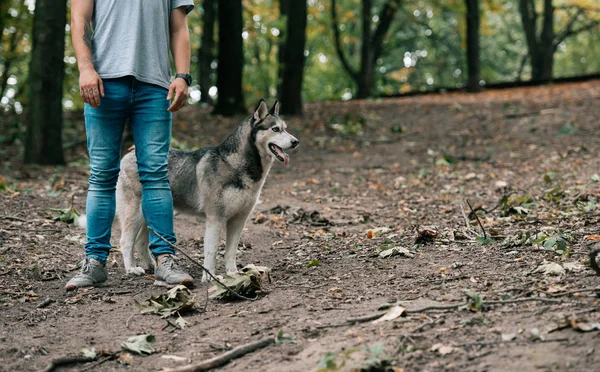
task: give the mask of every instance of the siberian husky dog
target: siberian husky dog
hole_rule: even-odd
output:
[[[169,178],[175,210],[187,214],[206,217],[206,227],[204,239],[204,267],[214,275],[216,271],[216,259],[221,233],[226,232],[225,265],[227,273],[236,272],[236,252],[242,230],[249,215],[256,204],[269,171],[275,160],[288,164],[290,156],[284,151],[297,147],[300,141],[286,131],[286,124],[279,116],[279,105],[277,101],[270,110],[262,99],[253,114],[244,121],[219,146],[203,148],[195,151],[169,149]],[[139,275],[155,268],[155,261],[149,250],[148,231],[141,209],[142,188],[139,179],[135,152],[130,152],[121,160],[121,169],[117,185],[117,215],[122,231],[120,245],[127,273]],[[134,249],[138,252],[141,266],[135,266]],[[202,280],[210,280],[205,271]]]

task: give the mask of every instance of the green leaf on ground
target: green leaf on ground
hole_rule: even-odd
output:
[[[55,221],[59,221],[69,224],[74,223],[72,224],[77,224],[77,220],[81,215],[72,205],[68,208],[64,209],[52,209],[50,210],[59,214],[54,215],[53,218]]]
[[[155,341],[155,336],[151,334],[146,334],[142,335],[134,336],[128,338],[127,342],[121,343],[121,348],[124,350],[130,351],[140,355],[149,355],[155,352],[155,349],[151,346]]]

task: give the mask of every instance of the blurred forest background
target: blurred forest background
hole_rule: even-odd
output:
[[[285,115],[302,115],[302,102],[363,98],[464,89],[475,92],[485,87],[524,82],[543,83],[562,78],[593,76],[600,73],[600,1],[595,0],[275,0],[196,0],[196,8],[188,18],[192,43],[192,73],[194,80],[189,99],[189,104],[214,105],[214,113],[229,116],[244,112],[261,98],[279,98]],[[22,144],[25,161],[31,163],[64,164],[62,132],[70,129],[63,112],[82,110],[83,104],[79,91],[77,66],[70,35],[68,0],[0,0],[0,108],[3,112],[0,122],[0,146]]]

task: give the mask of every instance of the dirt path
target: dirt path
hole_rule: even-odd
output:
[[[206,312],[185,315],[188,327],[176,330],[156,315],[139,315],[133,303],[163,292],[150,277],[125,277],[119,252],[110,255],[109,286],[66,294],[62,287],[83,255],[81,240],[85,234],[69,225],[49,219],[51,208],[68,208],[72,194],[76,210],[85,209],[86,168],[31,168],[3,158],[0,207],[0,371],[42,370],[54,357],[77,354],[82,347],[116,351],[129,336],[147,333],[155,334],[157,354],[133,357],[129,370],[157,370],[203,360],[237,346],[281,331],[296,341],[267,347],[224,366],[223,371],[306,371],[363,368],[370,371],[465,370],[469,371],[594,370],[599,364],[599,279],[588,266],[587,254],[599,238],[600,166],[600,82],[488,92],[477,95],[453,94],[389,100],[308,104],[306,118],[289,120],[289,128],[302,142],[287,168],[276,164],[266,183],[261,200],[246,227],[239,250],[239,263],[264,265],[273,269],[267,295],[255,302],[210,302]],[[205,112],[190,109],[176,118],[176,138],[189,147],[216,143],[236,124],[234,120],[214,119]],[[175,225],[180,247],[200,259],[202,255],[203,222],[178,214]],[[410,313],[389,322],[347,324],[346,318],[375,314],[381,304],[397,302]],[[427,306],[443,306],[467,302],[466,290],[483,298],[482,308],[409,312]],[[565,271],[555,276],[533,271],[548,262],[560,264]],[[411,256],[379,257],[380,251],[395,247],[407,248]],[[469,217],[468,199],[476,210],[489,238],[486,242],[476,220]],[[430,240],[414,239],[426,227],[438,235]],[[121,366],[109,360],[93,370],[114,370]],[[202,304],[206,288],[200,285],[194,291]],[[196,278],[202,274],[196,267],[183,263]],[[48,307],[36,308],[46,297],[55,300]],[[594,326],[589,333],[575,329]],[[549,333],[559,323],[565,327]],[[78,160],[78,149],[70,157]]]

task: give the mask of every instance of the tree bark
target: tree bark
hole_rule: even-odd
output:
[[[352,68],[341,48],[341,38],[338,26],[336,5],[336,1],[332,0],[331,12],[332,22],[336,52],[343,66],[346,71],[354,81],[358,88],[356,98],[365,98],[373,96],[375,85],[375,67],[377,59],[381,56],[385,37],[401,4],[401,0],[388,0],[384,5],[379,15],[379,23],[373,35],[371,35],[371,18],[372,0],[362,0],[362,14],[361,21],[362,25],[361,56],[360,68],[357,72]]]
[[[212,114],[220,114],[226,116],[232,116],[236,114],[246,112],[243,101],[242,88],[242,78],[244,58],[242,32],[243,28],[242,9],[242,0],[228,0],[219,2],[218,12],[219,22],[219,48],[217,82],[218,94],[217,104]]]
[[[538,82],[547,82],[552,79],[553,59],[553,55],[555,50],[554,41],[554,8],[551,0],[544,0],[544,8],[542,18],[542,30],[540,35],[537,34],[537,21],[538,15],[535,9],[535,5],[534,0],[519,0],[519,9],[524,30],[526,35],[529,58],[531,64],[532,74],[531,80]]]
[[[200,100],[201,102],[210,103],[211,99],[208,92],[212,84],[211,74],[212,70],[211,65],[214,58],[214,50],[215,46],[214,35],[216,12],[216,6],[217,4],[215,0],[203,0],[203,26],[201,44],[198,57],[199,63],[199,79],[201,96]]]
[[[480,23],[479,0],[465,0],[467,9],[466,24],[467,22],[467,63],[468,75],[467,90],[470,92],[477,92],[481,90],[481,87],[479,83],[481,79],[480,48],[479,34],[480,27]]]
[[[305,59],[304,52],[306,41],[307,9],[307,4],[305,0],[280,0],[280,7],[281,15],[287,17],[287,25],[282,38],[286,40],[279,45],[279,74],[280,82],[278,95],[281,105],[281,114],[292,115],[302,115],[302,86],[304,66]]]
[[[371,17],[372,0],[362,0],[362,32],[361,55],[361,67],[359,75],[358,84],[357,98],[362,99],[371,97],[373,93],[374,83],[374,62],[373,46],[371,40],[371,29],[372,15]]]
[[[64,70],[65,32],[67,5],[67,0],[37,0],[33,22],[31,59],[29,70],[29,103],[26,115],[27,129],[25,144],[25,162],[41,164],[65,164],[62,146],[62,130],[63,110],[62,105]]]

